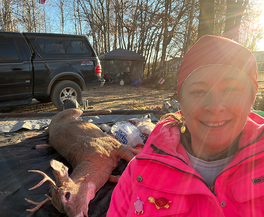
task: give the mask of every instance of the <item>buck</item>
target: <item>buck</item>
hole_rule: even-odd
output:
[[[61,155],[68,161],[73,168],[72,174],[68,176],[68,168],[62,163],[53,159],[50,162],[56,182],[55,182],[43,172],[36,170],[29,170],[29,172],[33,172],[41,174],[44,178],[35,186],[29,189],[30,190],[37,188],[47,181],[51,182],[51,196],[47,196],[45,200],[39,203],[30,200],[25,198],[28,202],[37,205],[35,208],[26,210],[32,212],[37,210],[45,203],[50,200],[55,208],[61,213],[65,213],[70,217],[88,217],[88,204],[94,197],[96,193],[108,180],[117,182],[119,177],[111,175],[112,170],[116,167],[120,158],[130,161],[134,156],[133,149],[123,145],[113,138],[105,134],[96,125],[76,119],[83,113],[78,109],[67,109],[54,116],[46,131],[49,135],[50,145]]]

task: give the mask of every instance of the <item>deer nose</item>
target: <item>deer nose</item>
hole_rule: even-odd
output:
[[[88,217],[88,216],[84,211],[83,213],[83,217]]]

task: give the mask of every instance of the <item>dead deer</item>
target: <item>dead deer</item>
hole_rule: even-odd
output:
[[[68,161],[73,168],[72,174],[68,176],[68,169],[64,164],[53,159],[50,162],[56,182],[55,182],[43,172],[36,170],[29,170],[29,172],[35,172],[44,176],[43,180],[29,190],[35,189],[41,185],[47,180],[52,184],[51,197],[46,195],[47,199],[39,203],[26,199],[29,202],[37,205],[35,208],[27,210],[32,212],[38,209],[46,202],[50,200],[56,209],[61,213],[65,213],[70,217],[88,217],[88,204],[94,197],[96,192],[108,181],[117,181],[118,177],[112,176],[111,172],[117,165],[120,158],[130,161],[135,156],[127,146],[121,145],[117,140],[105,134],[98,127],[93,124],[76,119],[83,113],[78,109],[67,109],[55,115],[52,120],[46,131],[49,135],[50,145],[61,155]]]

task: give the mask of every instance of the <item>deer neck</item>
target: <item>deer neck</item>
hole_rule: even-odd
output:
[[[75,167],[71,175],[70,176],[72,180],[76,183],[88,183],[90,182],[95,184],[98,190],[105,184],[111,174],[112,170],[107,167],[103,168],[99,167],[91,162],[87,161],[85,161]]]

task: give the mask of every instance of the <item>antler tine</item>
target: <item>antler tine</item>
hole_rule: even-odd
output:
[[[26,201],[35,205],[37,205],[35,208],[31,209],[26,209],[26,211],[33,212],[37,210],[43,205],[50,200],[51,200],[51,196],[50,198],[49,196],[45,194],[45,196],[46,196],[48,197],[44,200],[40,202],[35,202],[26,198],[25,199]]]
[[[33,172],[38,173],[42,175],[44,177],[42,181],[41,181],[36,185],[29,189],[30,190],[36,189],[37,188],[42,185],[45,181],[49,181],[53,186],[53,187],[57,188],[56,183],[47,175],[43,172],[38,170],[30,170],[27,172]]]

